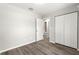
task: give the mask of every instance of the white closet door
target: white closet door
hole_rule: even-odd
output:
[[[72,13],[70,14],[64,15],[65,25],[65,45],[72,47],[77,48],[77,11],[76,13]]]
[[[57,43],[64,44],[64,17],[63,16],[59,16],[55,18],[55,40],[56,38],[55,42]]]

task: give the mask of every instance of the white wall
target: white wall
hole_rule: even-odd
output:
[[[31,12],[27,10],[24,10],[20,8],[13,6],[7,5],[9,4],[0,4],[0,52],[3,51],[4,51],[11,48],[17,47],[21,45],[29,44],[30,43],[35,42],[35,22],[36,14],[34,14]]]

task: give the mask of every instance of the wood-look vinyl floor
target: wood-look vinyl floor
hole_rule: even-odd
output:
[[[47,40],[42,40],[35,43],[32,43],[18,48],[10,50],[6,52],[2,53],[2,55],[79,55],[79,51],[76,50],[76,49],[64,46],[59,44],[55,44],[51,43]]]

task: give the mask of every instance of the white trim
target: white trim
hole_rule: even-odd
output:
[[[57,42],[51,41],[50,42],[54,44]]]
[[[17,46],[6,49],[0,51],[0,55],[2,53],[10,50],[13,49],[24,46],[25,45],[30,44],[34,42],[36,41],[34,41],[26,44],[21,44]]]
[[[76,50],[79,51],[79,49]]]
[[[17,48],[22,47],[22,46],[30,44],[35,42],[37,41],[34,41],[30,42],[26,44],[21,44],[17,46],[11,48],[5,49],[0,51],[0,54],[7,51]],[[39,40],[36,42],[43,40],[43,39]]]

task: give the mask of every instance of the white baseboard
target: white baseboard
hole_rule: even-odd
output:
[[[7,51],[20,47],[25,45],[30,44],[34,42],[36,41],[34,41],[26,44],[21,44],[17,46],[6,49],[0,51],[0,54]]]
[[[57,42],[52,41],[48,41],[54,44]]]
[[[79,49],[76,50],[79,51]]]
[[[35,42],[34,40],[33,42],[30,42],[26,44],[20,44],[21,45],[15,46],[15,47],[11,47],[11,48],[5,49],[0,51],[0,55],[2,53],[19,47],[21,47],[28,44],[31,44],[31,43]],[[42,38],[41,40],[43,40]],[[40,41],[39,39],[38,41]],[[37,42],[37,41],[36,42]]]
[[[3,50],[0,51],[0,53],[2,53],[10,50],[13,49],[26,45],[27,44],[23,44],[13,47]]]

